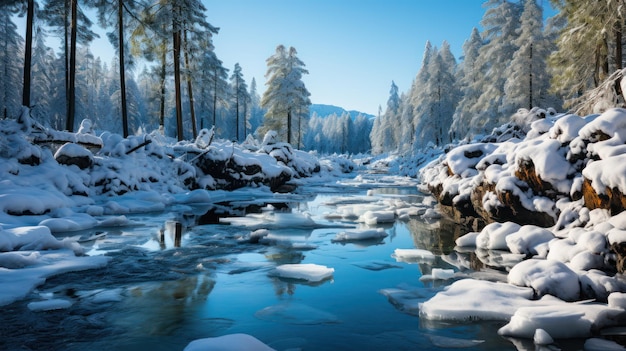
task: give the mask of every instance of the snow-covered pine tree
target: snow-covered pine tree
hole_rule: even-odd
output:
[[[44,28],[35,21],[32,60],[31,83],[31,115],[35,120],[44,125],[53,126],[58,127],[51,119],[52,117],[52,110],[53,72],[54,59],[55,61],[54,51],[46,45],[46,37]]]
[[[429,78],[428,65],[434,55],[433,51],[433,47],[429,40],[425,45],[424,52],[422,60],[422,64],[412,84],[408,99],[409,104],[406,106],[410,106],[414,109],[411,113],[413,121],[410,125],[412,126],[412,144],[415,146],[424,144],[420,141],[416,140],[415,128],[422,122],[420,122],[421,116],[420,107],[425,98],[425,88]]]
[[[622,33],[626,14],[626,8],[622,1],[600,0],[591,2],[570,0],[552,1],[553,6],[559,11],[557,15],[565,24],[561,30],[557,43],[557,50],[551,54],[549,63],[553,72],[552,89],[556,94],[564,97],[564,106],[568,108],[576,105],[584,92],[599,86],[612,72],[623,67]]]
[[[473,116],[469,109],[476,103],[480,95],[480,91],[476,89],[481,72],[477,64],[479,51],[483,44],[483,40],[477,28],[473,28],[470,38],[466,40],[463,46],[464,57],[460,67],[457,82],[459,86],[461,98],[454,113],[451,129],[451,138],[454,140],[464,139],[472,136],[472,130],[471,121]]]
[[[72,131],[77,124],[75,120],[75,85],[76,81],[75,76],[75,72],[77,45],[91,42],[98,35],[91,30],[92,22],[79,5],[77,0],[47,0],[43,6],[43,10],[39,12],[40,16],[54,32],[58,34],[62,39],[62,56],[64,60],[65,77],[64,78],[65,85],[66,129]]]
[[[297,51],[291,46],[288,51],[283,45],[278,45],[275,53],[266,60],[267,64],[266,83],[267,88],[264,93],[260,105],[267,110],[261,132],[262,133],[272,130],[278,131],[279,138],[288,142],[297,141],[299,125],[307,125],[302,120],[307,118],[310,104],[309,93],[302,79],[303,75],[308,73],[303,62],[297,56]]]
[[[22,47],[23,49],[23,39],[17,32],[17,27],[11,18],[12,12],[5,6],[0,7],[0,83],[0,118],[14,117],[18,117],[22,103],[21,89],[23,80],[22,72],[23,62]]]
[[[518,48],[514,54],[510,66],[509,74],[504,87],[504,95],[500,111],[504,115],[512,116],[519,108],[544,107],[555,107],[547,104],[553,104],[555,99],[550,97],[549,90],[550,77],[547,71],[547,60],[552,48],[543,31],[543,11],[534,0],[525,0],[520,22],[519,35],[515,43]]]
[[[375,120],[370,134],[370,138],[372,147],[372,153],[377,154],[388,152],[398,149],[398,143],[396,139],[396,130],[401,127],[400,123],[401,101],[398,92],[398,88],[394,81],[392,81],[387,102],[387,107],[383,115],[379,114]]]
[[[426,68],[429,77],[424,88],[423,99],[420,104],[418,110],[420,114],[419,122],[416,126],[416,145],[423,147],[432,142],[436,145],[442,145],[450,141],[449,136],[450,127],[452,123],[452,118],[459,99],[459,95],[455,80],[454,73],[456,66],[456,62],[450,50],[449,44],[444,41],[441,50],[433,49],[433,55]]]
[[[236,131],[235,136],[235,140],[240,141],[247,135],[247,131],[246,127],[247,123],[247,116],[249,111],[250,97],[247,85],[243,76],[242,70],[240,64],[236,63],[232,74],[230,78],[231,91],[233,92],[231,106],[233,110],[234,119],[234,123]]]
[[[510,72],[509,67],[510,61],[517,49],[516,40],[518,36],[519,20],[521,12],[521,5],[505,0],[488,0],[484,5],[487,9],[481,23],[484,29],[483,35],[484,45],[480,48],[477,63],[480,68],[481,75],[473,87],[480,95],[476,102],[469,110],[472,115],[471,127],[480,133],[490,132],[493,128],[509,121],[511,116],[499,112],[503,97],[504,85]]]
[[[372,129],[372,122],[369,118],[362,114],[358,114],[353,122],[353,135],[349,138],[352,142],[350,149],[350,152],[355,153],[364,153],[369,152],[371,148],[370,137],[370,133]]]
[[[198,114],[200,117],[200,127],[203,128],[215,127],[216,135],[222,137],[224,126],[220,122],[219,114],[228,107],[228,100],[229,86],[227,81],[228,77],[228,71],[223,65],[222,61],[220,61],[213,50],[209,50],[204,53],[202,62],[200,66],[200,89],[199,93],[200,97],[198,107]]]
[[[249,93],[250,98],[249,117],[246,127],[250,132],[256,134],[257,128],[262,125],[264,112],[260,105],[260,97],[257,90],[257,85],[256,80],[253,76],[250,86]]]

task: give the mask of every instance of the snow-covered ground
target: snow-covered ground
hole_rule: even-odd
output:
[[[246,200],[263,202],[276,196],[271,187],[290,182],[297,184],[304,177],[319,182],[335,182],[338,176],[357,167],[347,158],[339,156],[319,161],[314,155],[293,149],[288,144],[274,142],[275,134],[269,133],[261,144],[250,138],[240,145],[213,139],[211,131],[203,130],[194,142],[177,142],[156,133],[125,138],[106,132],[96,135],[89,120],[84,120],[78,133],[59,132],[42,127],[31,120],[26,109],[20,120],[0,120],[0,280],[4,288],[0,292],[0,306],[9,304],[24,297],[48,277],[70,271],[85,270],[105,266],[108,260],[106,256],[90,256],[69,232],[101,227],[121,227],[136,225],[127,216],[131,214],[161,212],[170,207]],[[218,179],[202,168],[206,164],[231,170],[230,174],[222,173],[229,179]],[[224,181],[236,179],[239,185],[234,187]],[[65,233],[63,240],[56,239],[54,233]],[[47,305],[33,307],[39,309],[55,308]],[[299,218],[293,223],[301,225]],[[273,184],[278,179],[283,183]]]

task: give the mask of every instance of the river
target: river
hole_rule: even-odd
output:
[[[424,196],[410,180],[387,179],[382,175],[362,174],[358,180],[328,185],[314,184],[300,186],[294,194],[276,196],[269,205],[264,200],[231,201],[211,206],[177,206],[165,212],[128,216],[136,225],[118,228],[102,228],[65,235],[78,237],[91,254],[106,254],[112,259],[105,269],[64,274],[50,279],[33,293],[31,298],[5,307],[2,314],[3,347],[10,350],[182,350],[191,340],[237,333],[250,334],[277,350],[443,350],[453,348],[471,350],[535,350],[532,340],[510,340],[498,336],[496,331],[505,322],[437,322],[420,320],[415,308],[407,308],[406,301],[416,304],[427,299],[452,280],[420,280],[434,268],[459,270],[447,257],[463,255],[479,269],[483,266],[473,253],[454,252],[454,239],[464,230],[445,220],[427,221],[417,216],[378,225],[389,235],[383,239],[339,243],[332,240],[338,232],[359,226],[354,220],[333,216],[341,205],[361,206],[387,198],[422,205]],[[333,278],[314,283],[277,277],[272,274],[274,267],[284,263],[312,263],[334,268]],[[41,297],[69,299],[72,303],[70,308],[44,312],[28,310],[28,302]],[[437,259],[424,262],[404,262],[391,256],[397,248],[419,248],[433,252]],[[260,230],[266,235],[260,240],[250,237],[250,233]],[[270,223],[263,220],[268,218],[278,219]],[[180,235],[175,234],[179,222]],[[581,341],[571,341],[577,347]]]

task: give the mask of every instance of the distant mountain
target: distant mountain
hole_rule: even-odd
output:
[[[318,104],[312,104],[309,108],[310,112],[310,116],[317,112],[317,116],[324,117],[334,114],[340,116],[345,112],[349,113],[352,119],[356,118],[360,114],[371,119],[376,116],[369,114],[353,110],[347,111],[343,108],[336,106],[332,105]]]

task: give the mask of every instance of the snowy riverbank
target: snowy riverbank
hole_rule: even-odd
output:
[[[75,238],[66,236],[68,232],[100,227],[121,227],[135,224],[125,215],[165,211],[167,207],[217,203],[234,200],[267,198],[285,187],[290,188],[303,178],[323,179],[351,171],[357,166],[349,160],[341,157],[319,160],[316,156],[292,148],[289,144],[276,142],[270,132],[261,144],[250,138],[240,145],[222,140],[213,140],[211,131],[203,130],[195,142],[176,142],[157,133],[126,138],[106,132],[97,136],[86,119],[77,133],[61,132],[42,127],[29,119],[25,110],[18,121],[9,119],[0,121],[0,282],[3,286],[0,296],[0,305],[9,304],[24,297],[48,277],[70,271],[98,268],[107,264],[107,256],[88,256]],[[66,238],[58,240],[54,233],[65,233]]]
[[[623,327],[626,322],[626,285],[623,248],[626,243],[626,213],[624,209],[626,189],[626,176],[622,164],[626,132],[626,109],[611,109],[599,115],[584,116],[549,114],[542,110],[524,111],[517,116],[519,121],[529,122],[504,126],[489,137],[456,147],[422,170],[421,175],[425,186],[437,199],[443,212],[463,223],[474,226],[475,230],[457,239],[459,250],[474,250],[486,267],[504,268],[508,275],[478,280],[461,279],[421,305],[419,311],[422,318],[452,320],[494,319],[510,322],[498,331],[501,335],[535,339],[546,331],[553,338],[596,337],[602,334],[621,334],[623,329],[606,329],[615,326]],[[470,262],[454,262],[455,257],[447,258],[461,270],[470,267]],[[589,341],[589,349],[594,349],[594,341]]]

